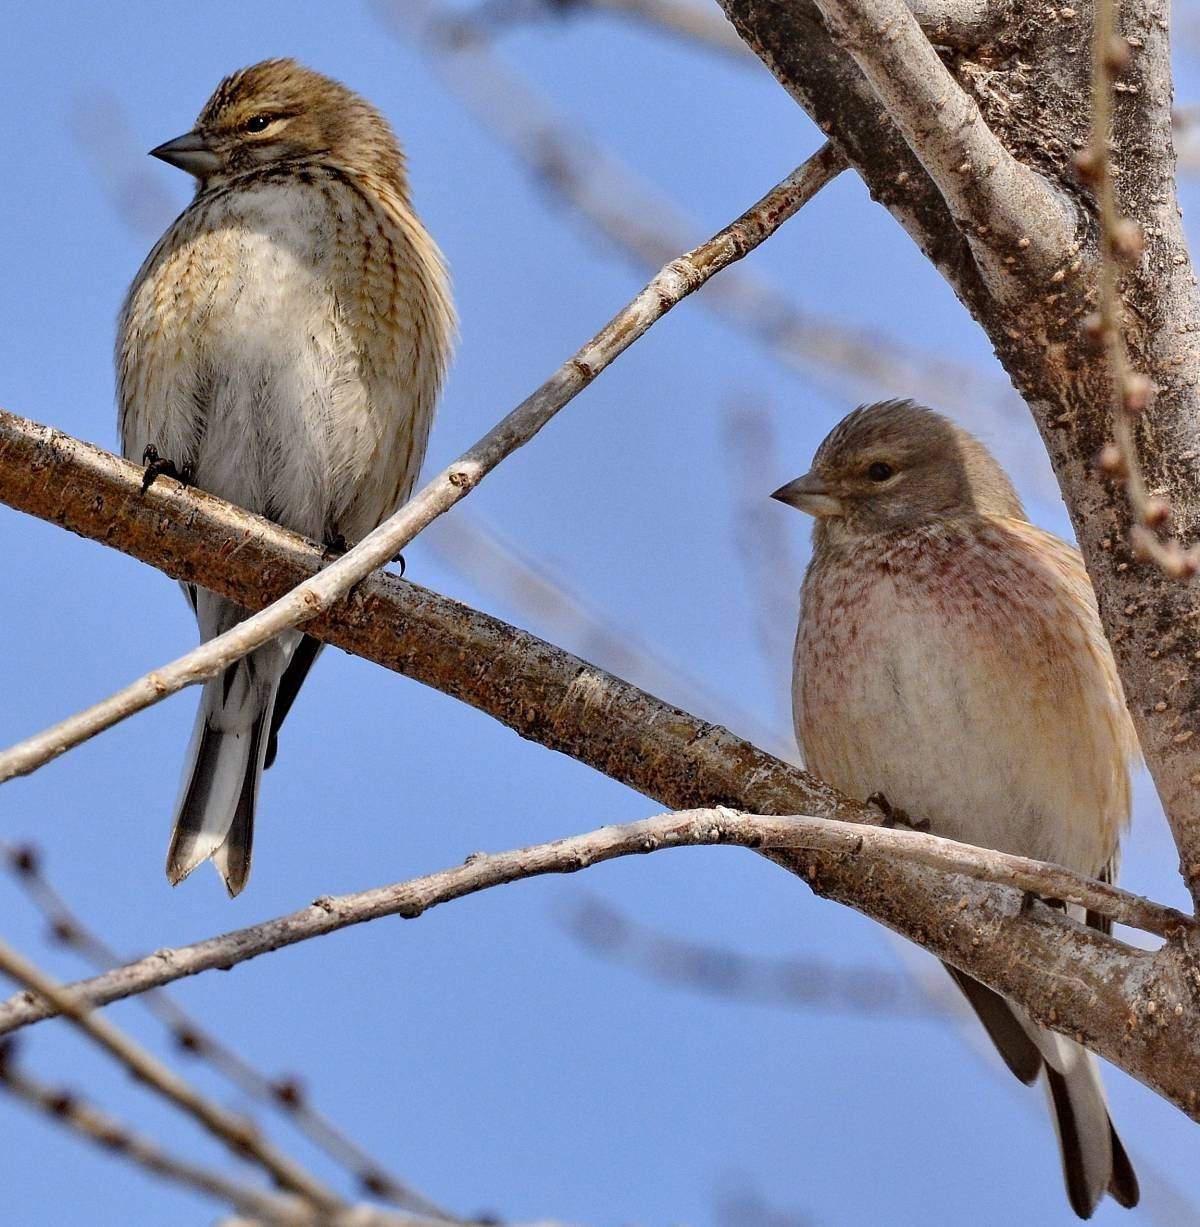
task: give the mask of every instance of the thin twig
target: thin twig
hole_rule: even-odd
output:
[[[270,1078],[249,1064],[239,1053],[199,1023],[161,989],[141,994],[138,1001],[167,1027],[179,1049],[206,1062],[247,1095],[281,1111],[293,1124],[355,1176],[363,1191],[419,1215],[451,1222],[456,1217],[395,1176],[342,1132],[312,1105],[303,1087],[295,1078]],[[25,893],[42,914],[55,940],[73,949],[100,971],[122,966],[127,961],[82,922],[43,872],[41,854],[28,844],[17,848],[0,841],[0,855]]]
[[[17,1068],[12,1046],[0,1050],[0,1087],[109,1153],[128,1160],[160,1177],[196,1190],[277,1227],[322,1227],[310,1206],[296,1198],[258,1189],[165,1151],[157,1143],[89,1104],[75,1092],[50,1086]]]
[[[1110,370],[1113,442],[1101,452],[1100,466],[1124,484],[1134,520],[1129,539],[1135,556],[1154,562],[1166,575],[1188,579],[1200,569],[1200,547],[1184,548],[1178,540],[1160,534],[1172,516],[1169,502],[1149,493],[1140,465],[1135,434],[1136,422],[1150,406],[1155,391],[1149,378],[1134,369],[1126,343],[1124,310],[1119,281],[1121,265],[1137,264],[1144,250],[1144,236],[1138,224],[1121,216],[1116,200],[1112,164],[1112,95],[1120,73],[1129,65],[1131,47],[1116,32],[1115,0],[1095,0],[1092,72],[1092,129],[1090,146],[1075,158],[1081,176],[1094,187],[1099,209],[1098,311],[1086,326],[1104,349]]]
[[[21,993],[0,1005],[0,1035],[55,1015],[65,999],[76,1012],[94,1009],[204,971],[229,968],[266,953],[388,915],[412,919],[441,904],[505,884],[541,875],[569,873],[616,858],[678,847],[724,845],[776,852],[810,850],[888,862],[901,860],[1083,906],[1113,920],[1161,936],[1194,931],[1200,922],[1168,907],[1060,867],[923,833],[807,816],[763,817],[715,807],[667,814],[522,849],[492,855],[472,854],[463,865],[400,883],[344,896],[325,896],[297,912],[184,947],[164,950],[108,973],[59,989],[49,1003]]]
[[[71,990],[62,986],[0,939],[0,971],[27,988],[26,1000],[38,1002],[44,1010],[69,1018],[76,1027],[128,1069],[132,1075],[192,1117],[236,1154],[260,1165],[280,1187],[298,1194],[317,1210],[328,1215],[346,1207],[344,1202],[323,1184],[261,1136],[254,1125],[205,1098],[177,1074],[104,1018],[99,1017]]]
[[[0,782],[31,772],[89,738],[187,686],[213,677],[286,629],[306,622],[323,612],[377,568],[385,565],[427,525],[462,499],[501,461],[532,439],[579,392],[682,299],[763,242],[845,167],[845,161],[827,144],[742,215],[702,245],[668,263],[632,301],[540,387],[460,457],[430,481],[397,512],[334,563],[267,608],[97,704],[24,741],[0,755]]]

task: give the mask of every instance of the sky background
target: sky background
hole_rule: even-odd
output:
[[[606,1225],[762,1227],[872,1223],[1071,1224],[1040,1092],[1019,1087],[950,1015],[923,1019],[820,1005],[790,1008],[704,994],[597,956],[566,921],[591,900],[670,936],[762,959],[808,958],[859,970],[866,988],[933,962],[746,851],[674,851],[503,888],[438,909],[415,922],[381,921],[177,986],[176,997],[265,1072],[303,1075],[316,1105],[401,1176],[455,1211]],[[646,277],[544,190],[371,5],[314,1],[81,4],[12,7],[0,56],[0,127],[8,189],[0,194],[0,405],[107,447],[115,446],[111,356],[115,311],[151,240],[189,196],[186,178],[141,152],[184,131],[223,74],[266,56],[290,54],[362,91],[391,119],[408,151],[417,205],[452,267],[462,335],[428,453],[431,470],[461,451],[538,384],[640,288]],[[699,715],[786,739],[790,639],[808,526],[766,495],[802,470],[823,435],[856,401],[911,391],[783,365],[692,299],[651,332],[452,514],[497,535],[618,630],[679,665],[677,676],[632,676],[669,699],[696,705],[694,680],[710,695]],[[311,676],[263,785],[253,880],[234,903],[206,868],[172,891],[161,868],[196,692],[177,696],[0,792],[0,838],[36,841],[66,898],[109,942],[133,954],[192,941],[301,907],[318,895],[362,889],[455,864],[475,849],[500,850],[657,813],[654,803],[418,684],[332,650]],[[620,20],[580,16],[507,32],[495,50],[595,145],[608,149],[691,216],[690,243],[730,220],[817,147],[818,134],[765,70],[678,45]],[[7,647],[0,661],[0,742],[7,744],[99,698],[193,644],[194,624],[174,584],[131,559],[0,507],[0,599]],[[746,263],[801,310],[970,366],[984,391],[952,406],[1009,464],[1037,523],[1069,532],[1034,431],[979,331],[913,245],[851,174],[842,176]],[[130,1168],[0,1094],[0,1187],[9,1223],[212,1223],[222,1208]],[[1131,1215],[1104,1202],[1096,1222],[1200,1223],[1196,1127],[1146,1089],[1107,1069],[1113,1115],[1142,1175],[1145,1207]],[[24,1033],[20,1060],[195,1158],[230,1166],[217,1145],[57,1023]],[[586,654],[592,639],[556,620],[552,606],[455,566],[452,536],[434,530],[406,550],[409,576]],[[1183,903],[1173,847],[1153,793],[1141,780],[1122,882],[1167,902]],[[3,936],[64,979],[85,973],[76,957],[46,944],[44,927],[11,881],[0,879]],[[169,1039],[135,1002],[108,1014],[173,1061]],[[345,1177],[283,1122],[271,1134],[343,1191]],[[180,1067],[212,1096],[238,1110],[251,1105],[203,1066]],[[1200,97],[1196,59],[1180,53],[1179,98]],[[1169,1171],[1188,1203],[1170,1205]],[[757,572],[745,559],[767,541]]]

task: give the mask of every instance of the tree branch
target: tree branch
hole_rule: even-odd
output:
[[[816,0],[835,39],[847,49],[950,208],[958,230],[966,237],[994,294],[1004,298],[1023,291],[1005,258],[1014,257],[1037,275],[1047,278],[1070,263],[1075,253],[1076,215],[1069,199],[1005,148],[980,115],[980,109],[949,72],[903,0]]]
[[[311,1206],[296,1197],[270,1193],[168,1153],[155,1142],[94,1107],[73,1092],[51,1087],[16,1067],[15,1055],[10,1047],[0,1051],[0,1083],[6,1091],[112,1155],[122,1157],[156,1175],[221,1201],[274,1227],[330,1227],[330,1218],[317,1219]]]
[[[48,1012],[66,1017],[81,1031],[123,1065],[136,1078],[188,1114],[238,1156],[259,1164],[280,1187],[296,1194],[320,1214],[333,1215],[346,1204],[308,1172],[264,1139],[253,1125],[204,1097],[173,1071],[106,1019],[91,1014],[89,1006],[0,940],[0,972],[26,986],[28,1000],[36,1001]]]
[[[702,245],[670,261],[631,302],[541,386],[460,457],[430,481],[402,507],[343,556],[258,613],[97,704],[28,739],[0,755],[0,782],[32,772],[72,747],[187,686],[209,679],[286,629],[304,624],[324,611],[376,569],[386,564],[426,526],[463,498],[504,459],[533,438],[572,399],[667,312],[721,270],[740,259],[773,234],[845,166],[844,160],[827,144],[752,207]]]
[[[918,832],[808,816],[765,817],[718,807],[666,814],[492,856],[475,852],[460,866],[404,882],[343,896],[323,896],[302,910],[178,949],[161,949],[144,958],[68,987],[51,1000],[19,994],[0,1005],[0,1036],[55,1015],[70,1001],[73,1016],[208,970],[226,970],[255,957],[364,922],[394,916],[413,920],[436,906],[501,885],[543,875],[571,873],[613,859],[679,847],[733,845],[776,854],[808,850],[883,862],[898,860],[1087,907],[1113,919],[1166,937],[1197,930],[1196,922],[1176,911],[1059,867]],[[6,968],[0,946],[0,971]]]
[[[282,1112],[313,1142],[352,1172],[365,1194],[390,1201],[414,1214],[448,1222],[457,1221],[454,1216],[387,1171],[375,1158],[363,1150],[312,1105],[302,1087],[294,1078],[269,1078],[197,1021],[164,992],[152,991],[139,995],[139,1001],[167,1027],[180,1050],[210,1064],[241,1092]],[[100,970],[109,970],[126,962],[72,912],[42,870],[40,853],[30,846],[12,848],[0,840],[0,851],[15,879],[45,919],[54,939],[71,948]]]
[[[377,573],[340,604],[308,625],[308,632],[478,707],[519,733],[595,768],[674,809],[727,805],[758,814],[807,814],[872,825],[881,819],[878,811],[840,796],[813,777],[516,628],[392,576]],[[820,853],[770,853],[824,896],[857,908],[1020,1003],[1042,1024],[1070,1033],[1200,1119],[1194,1072],[1200,1051],[1200,980],[1191,978],[1200,943],[1188,933],[1153,954],[1135,951],[1040,908],[1022,913],[1012,890],[979,884],[913,864]],[[143,499],[137,466],[53,431],[0,412],[0,499],[99,540],[254,609],[313,574],[321,565],[321,549],[257,517],[175,482],[156,483]]]

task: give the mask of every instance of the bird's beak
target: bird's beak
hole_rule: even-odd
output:
[[[810,472],[781,487],[772,493],[771,497],[816,517],[826,517],[840,515],[843,511],[842,503],[831,491],[825,481],[814,472]]]
[[[150,155],[160,159],[199,178],[207,176],[220,168],[221,160],[199,132],[192,131],[160,145],[150,151]]]

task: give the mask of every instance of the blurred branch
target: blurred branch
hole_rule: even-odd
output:
[[[440,519],[423,540],[444,562],[488,595],[505,602],[525,615],[551,638],[606,669],[699,714],[717,717],[778,757],[794,761],[796,754],[794,744],[722,694],[716,693],[686,667],[663,657],[653,646],[639,641],[632,631],[617,624],[611,616],[589,604],[579,592],[571,590],[560,577],[473,518],[463,513]]]
[[[757,66],[757,59],[748,50],[725,18],[709,6],[689,0],[484,0],[461,15],[447,16],[445,24],[447,36],[474,39],[491,36],[522,25],[539,24],[555,18],[563,20],[581,15],[611,15],[626,19],[685,44],[690,44],[731,57],[746,66]]]
[[[259,1165],[281,1187],[296,1194],[320,1215],[333,1216],[346,1204],[308,1172],[263,1138],[252,1124],[205,1098],[181,1077],[106,1019],[99,1017],[73,992],[63,987],[5,943],[0,940],[0,971],[27,988],[26,999],[48,1013],[64,1016],[97,1045],[105,1050],[139,1081],[188,1114],[236,1155]]]
[[[639,271],[655,267],[689,244],[699,227],[609,153],[597,147],[491,52],[485,39],[447,38],[448,23],[470,21],[468,17],[447,18],[444,6],[424,0],[374,0],[374,6],[388,27],[419,45],[480,123],[517,156],[537,183],[623,253]],[[746,334],[791,369],[834,376],[840,386],[871,395],[894,394],[897,389],[975,419],[990,406],[999,417],[1021,408],[1010,387],[939,355],[925,355],[878,332],[848,328],[799,310],[784,293],[759,276],[742,269],[713,282],[698,299],[729,327]]]
[[[154,1174],[231,1205],[239,1211],[278,1227],[330,1227],[332,1221],[328,1216],[316,1217],[312,1207],[295,1197],[273,1194],[232,1179],[221,1173],[174,1156],[153,1141],[92,1106],[74,1092],[46,1085],[17,1067],[13,1042],[0,1043],[0,1086],[10,1094],[113,1155],[128,1160]]]
[[[759,814],[806,814],[873,825],[880,815],[713,725],[704,723],[524,632],[412,585],[378,573],[357,586],[349,599],[308,625],[309,633],[408,675],[487,712],[510,727],[678,810],[726,803]],[[1200,1015],[1190,974],[1190,936],[1171,941],[1151,955],[1041,909],[1021,910],[1012,891],[884,857],[768,850],[763,854],[804,879],[817,891],[886,924],[1021,1005],[1041,1024],[1073,1035],[1199,1118],[1193,1055],[1200,1050]],[[0,469],[6,501],[132,554],[252,609],[315,573],[323,561],[319,547],[211,496],[164,480],[141,496],[139,468],[90,446],[0,412]],[[31,1002],[19,1001],[6,1008],[30,1018]],[[1133,1028],[1131,1015],[1148,1021]]]
[[[163,990],[153,990],[139,996],[139,1001],[167,1027],[180,1050],[206,1062],[248,1096],[281,1111],[306,1136],[354,1175],[364,1193],[389,1201],[421,1216],[455,1222],[455,1217],[385,1170],[381,1164],[341,1132],[312,1105],[302,1084],[292,1077],[272,1079],[258,1071],[238,1053],[195,1020]],[[0,851],[14,878],[44,917],[54,939],[73,950],[99,970],[110,970],[127,962],[83,924],[43,872],[41,855],[33,846],[11,847],[0,841]]]
[[[810,1010],[814,1008],[889,1018],[944,1018],[959,1005],[948,980],[943,974],[944,992],[932,993],[917,988],[908,974],[899,975],[871,967],[848,967],[810,958],[769,959],[672,937],[637,923],[612,906],[593,898],[572,909],[564,921],[569,932],[592,952],[656,980],[728,1000]]]
[[[570,401],[681,300],[771,236],[843,168],[844,163],[827,144],[744,213],[703,244],[667,263],[639,294],[546,381],[474,445],[430,481],[387,520],[334,562],[253,616],[107,698],[0,754],[0,782],[31,772],[102,731],[190,685],[211,678],[287,628],[308,623],[391,559],[431,522],[461,500],[502,461],[533,438]],[[0,500],[8,501],[6,486],[25,484],[27,474],[6,471],[0,462]]]

